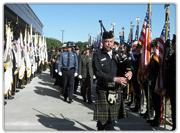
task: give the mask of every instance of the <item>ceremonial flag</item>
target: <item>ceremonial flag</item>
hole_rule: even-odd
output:
[[[151,34],[151,4],[148,4],[148,6],[146,14],[143,25],[141,33],[139,40],[139,43],[142,47],[142,54],[141,54],[139,67],[138,74],[138,81],[141,86],[141,89],[143,89],[141,83],[146,81],[148,78],[148,67],[150,63],[150,50]]]
[[[6,48],[4,52],[4,72],[5,70],[4,75],[4,95],[5,97],[9,95],[8,94],[12,95],[8,92],[11,92],[12,91],[11,84],[13,83],[12,74],[12,66],[13,68],[12,60],[12,56],[11,41],[11,37],[12,31],[11,33],[10,25],[8,25],[10,26],[6,25],[7,30],[6,35]]]
[[[88,44],[90,47],[91,43],[91,34],[89,34],[88,37]]]
[[[11,44],[11,38],[10,40],[11,33],[10,32],[10,28],[6,23],[6,48],[4,52],[4,62],[6,62],[8,55],[9,48]]]
[[[158,63],[160,67],[159,66],[159,71],[156,81],[155,92],[161,95],[165,95],[164,82],[165,82],[163,78],[165,77],[165,71],[164,64],[165,66],[166,54],[165,56],[167,47],[166,45],[165,47],[167,39],[171,39],[169,38],[170,36],[170,27],[169,14],[170,14],[168,10],[166,10],[166,18],[164,26],[159,39],[157,43],[157,44],[154,55],[153,56],[153,57]]]
[[[132,52],[134,56],[136,53],[136,47],[138,43],[138,39],[139,29],[139,22],[136,27],[136,31],[135,40],[132,44]]]
[[[132,40],[132,25],[130,28],[130,32],[128,38],[128,42],[126,43],[130,44]]]
[[[122,27],[123,31],[121,31],[121,35],[123,36],[120,36],[120,43],[119,48],[119,52],[122,53],[124,52],[124,38],[125,40],[124,35],[124,26],[123,29]]]
[[[16,62],[17,64],[17,68],[15,72],[14,73],[15,76],[19,71],[21,67],[22,63],[21,62],[21,46],[20,41],[21,43],[20,36],[16,42],[17,54]],[[21,32],[20,34],[22,34]]]
[[[102,38],[103,32],[102,31],[102,27],[100,23],[101,32],[100,36],[101,34],[100,38],[100,42],[99,49],[102,49],[103,47]]]
[[[30,78],[31,74],[31,65],[30,52],[30,35],[28,30],[27,39],[26,51],[27,50],[25,53],[26,53],[26,68],[27,74],[27,78]]]

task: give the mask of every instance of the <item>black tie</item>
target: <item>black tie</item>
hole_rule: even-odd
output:
[[[68,52],[68,56],[67,67],[69,67],[70,61],[70,52]]]

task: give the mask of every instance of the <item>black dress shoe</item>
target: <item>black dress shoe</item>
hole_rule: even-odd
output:
[[[136,107],[131,110],[134,112],[138,112],[140,110],[138,109],[140,108]]]
[[[147,119],[148,117],[148,113],[146,112],[143,116],[144,119]]]
[[[8,96],[8,100],[9,98],[10,100],[15,98],[11,96]]]
[[[91,99],[90,101],[87,102],[88,104],[92,104],[93,103]]]
[[[64,101],[67,102],[67,98],[64,98]]]
[[[19,90],[16,90],[16,92],[19,92]]]
[[[72,103],[73,101],[74,100],[69,100],[68,104],[69,103]]]
[[[83,101],[86,102],[86,99],[84,97]]]
[[[145,122],[150,123],[154,123],[155,120],[148,120]]]
[[[151,123],[151,126],[156,127],[158,127],[160,124],[160,122],[158,121],[153,120],[155,121]]]
[[[19,86],[16,88],[21,89],[25,88],[26,87]]]

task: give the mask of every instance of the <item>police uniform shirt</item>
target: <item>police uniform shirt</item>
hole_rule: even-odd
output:
[[[58,71],[61,72],[61,68],[72,68],[74,67],[75,69],[75,73],[77,73],[78,65],[77,55],[71,51],[70,52],[70,58],[69,67],[68,66],[68,52],[65,52],[61,53],[58,65]]]

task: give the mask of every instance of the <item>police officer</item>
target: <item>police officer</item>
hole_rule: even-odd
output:
[[[90,54],[90,49],[89,45],[85,45],[85,54],[81,55],[79,59],[79,78],[82,79],[81,96],[82,94],[84,102],[86,102],[86,97],[87,95],[88,103],[91,104],[92,102],[91,97],[91,93],[93,81],[93,73],[92,62],[93,56],[94,55]],[[88,91],[87,89],[88,87]]]
[[[119,43],[115,41],[114,44],[113,49],[117,51],[118,51],[118,49]]]
[[[74,94],[76,94],[77,88],[78,88],[78,84],[79,84],[79,77],[78,76],[77,77],[75,77],[75,81],[74,81]],[[80,57],[79,47],[77,46],[75,47],[75,52],[77,56],[77,59],[79,63],[79,57]],[[80,64],[78,63],[78,64]],[[78,66],[80,66],[78,65]]]
[[[118,64],[122,59],[122,58],[119,52],[116,52],[112,50],[112,49],[114,42],[114,38],[113,33],[112,31],[106,32],[106,30],[103,34],[103,48],[97,52],[93,54],[93,66],[95,75],[97,79],[96,96],[94,114],[94,120],[97,120],[97,124],[98,130],[114,130],[115,120],[117,120],[120,106],[121,92],[119,88],[118,90],[118,84],[122,84],[122,85],[126,86],[127,82],[127,79],[131,80],[132,76],[132,71],[127,71],[129,72],[125,73],[125,77],[117,77]]]
[[[56,54],[55,51],[54,47],[51,47],[51,52],[49,54],[49,58],[50,56],[49,60],[50,74],[50,76],[53,76],[53,58],[52,57]]]
[[[72,44],[73,43],[69,42],[67,44],[67,50],[68,50],[67,52],[63,52],[60,56],[59,62],[58,65],[58,73],[61,77],[62,75],[63,81],[63,85],[64,97],[64,101],[67,101],[68,93],[68,86],[69,88],[69,101],[67,102],[72,103],[73,96],[74,90],[74,76],[75,78],[78,74],[77,73],[78,65],[77,56],[76,54],[72,52]]]
[[[58,74],[59,80],[60,91],[59,96],[63,95],[63,83],[62,76],[59,76]],[[67,44],[63,44],[61,48],[62,48],[62,52],[67,52]],[[57,64],[57,72],[58,70],[58,62]],[[60,60],[60,55],[59,58]],[[59,63],[59,60],[58,61]]]
[[[172,47],[174,51],[172,55],[170,57],[167,63],[167,72],[165,85],[167,89],[167,94],[169,95],[171,106],[172,114],[172,118],[173,126],[172,130],[175,130],[176,128],[176,36],[177,35],[173,34]]]
[[[55,68],[56,80],[54,84],[55,85],[60,85],[60,76],[58,74],[58,61],[59,63],[61,49],[60,48],[56,48],[56,55],[54,56],[55,62],[54,64]]]
[[[133,72],[132,83],[135,93],[135,109],[134,107],[133,111],[136,112],[140,109],[141,96],[141,93],[140,86],[137,79],[139,66],[140,59],[142,51],[142,46],[138,44],[136,47],[136,54],[134,56],[135,59],[132,63],[134,70]]]

